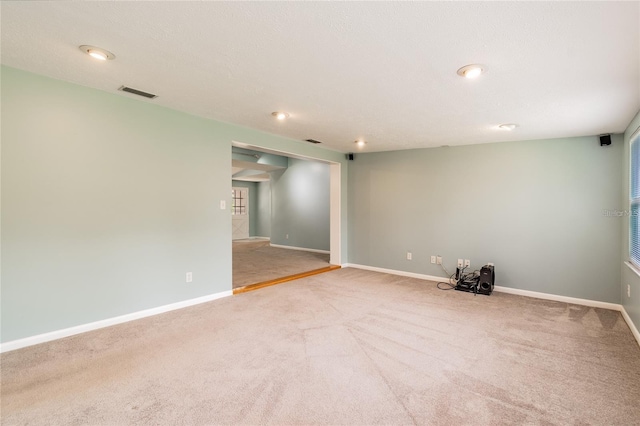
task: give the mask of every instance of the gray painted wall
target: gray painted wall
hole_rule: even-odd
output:
[[[640,278],[637,273],[626,265],[622,263],[622,278],[620,292],[620,296],[621,302],[636,328],[640,330]],[[633,133],[640,125],[640,111],[629,125],[624,135],[624,159],[622,163],[622,168],[624,175],[622,186],[623,189],[620,210],[630,210],[629,191],[630,182],[629,167],[630,163],[629,150],[630,138]],[[617,219],[621,222],[622,236],[622,246],[621,244],[622,257],[625,261],[629,259],[629,221],[628,217],[621,217]],[[627,285],[631,286],[631,297],[627,297]]]
[[[231,252],[216,241],[229,240],[231,231],[229,210],[221,211],[216,200],[230,198],[229,166],[231,162],[229,144],[216,144],[209,135],[216,131],[210,122],[144,103],[7,69],[2,69],[2,340],[6,341],[223,291],[229,290]],[[193,272],[194,282],[187,285],[184,278],[187,271]],[[227,168],[213,167],[215,161],[225,162]]]
[[[330,176],[329,165],[314,161],[309,161],[290,158],[287,170],[271,172],[272,219],[271,226],[271,242],[275,244],[322,250],[329,250],[330,237],[329,218],[329,188]]]
[[[617,220],[603,215],[603,209],[614,209],[620,205],[622,189],[622,136],[615,135],[611,146],[602,148],[597,137],[544,140],[364,154],[359,154],[349,167],[349,262],[353,263],[437,276],[445,276],[439,266],[430,264],[430,255],[443,255],[445,267],[454,273],[457,258],[470,259],[475,269],[490,261],[496,263],[496,285],[554,294],[615,303],[620,303],[620,261],[621,228]],[[413,261],[406,260],[406,251],[413,252]]]
[[[249,189],[249,236],[253,237],[257,235],[257,225],[259,218],[258,202],[257,191],[257,186],[255,182],[251,182],[232,180],[232,187],[240,187]]]
[[[1,340],[5,342],[225,291],[231,290],[231,218],[228,210],[219,210],[219,200],[231,201],[231,143],[236,141],[269,149],[338,162],[343,165],[341,202],[346,205],[347,163],[342,154],[255,130],[197,117],[158,106],[151,101],[132,99],[121,93],[107,93],[2,66],[1,79],[2,129],[1,186],[2,227],[1,292]],[[340,214],[344,232],[340,242],[346,262],[346,210]],[[194,283],[185,284],[186,271],[193,272]]]
[[[458,257],[470,258],[476,267],[487,261],[496,262],[499,285],[624,304],[636,325],[640,324],[640,277],[621,264],[621,251],[627,258],[627,224],[601,214],[603,209],[628,206],[627,155],[622,155],[622,136],[614,136],[611,148],[600,148],[595,137],[472,146],[358,155],[355,161],[347,163],[342,154],[246,128],[203,119],[116,94],[106,93],[2,66],[2,189],[1,338],[4,342],[168,304],[231,289],[231,221],[229,213],[218,208],[219,199],[230,201],[230,141],[342,163],[342,262],[349,248],[350,262],[441,276],[439,268],[428,263],[428,255],[442,254],[450,270]],[[533,266],[546,265],[551,272],[539,278],[532,274]],[[194,272],[194,283],[184,284],[185,271]],[[638,115],[627,130],[627,137],[640,123]],[[626,283],[632,284],[632,299],[626,299]],[[313,248],[328,249],[328,224],[325,242]],[[405,261],[406,250],[413,250],[414,261]],[[283,222],[278,224],[295,230],[298,225]],[[347,223],[347,202],[352,229]],[[295,180],[284,180],[292,188]],[[347,181],[351,196],[347,200]]]
[[[258,182],[256,186],[257,190],[257,201],[258,205],[257,226],[256,236],[261,237],[271,237],[271,182]]]

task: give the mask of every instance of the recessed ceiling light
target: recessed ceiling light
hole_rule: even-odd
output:
[[[498,126],[499,129],[504,130],[511,131],[518,127],[516,124],[502,124]]]
[[[109,60],[115,59],[115,55],[107,50],[98,47],[87,45],[82,45],[78,47],[84,52],[96,59],[104,61]]]
[[[463,77],[471,79],[475,78],[484,73],[486,69],[483,65],[477,64],[471,64],[463,67],[457,70],[457,74]]]
[[[88,54],[94,58],[100,60],[107,60],[107,55],[103,52],[95,50],[89,50]]]
[[[281,121],[286,119],[289,118],[289,114],[284,112],[272,112],[272,116],[276,117],[277,119]]]
[[[366,141],[365,141],[361,139],[360,140],[356,140],[354,143],[360,147],[364,147],[366,145]]]

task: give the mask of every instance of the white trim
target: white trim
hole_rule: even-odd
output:
[[[625,320],[630,329],[638,344],[640,347],[640,333],[626,311],[623,305],[621,311],[623,317]]]
[[[494,286],[494,291],[534,298],[556,301],[617,311],[621,312],[622,316],[629,327],[638,344],[640,345],[640,333],[622,305],[613,303],[590,300],[550,294],[499,286]],[[356,264],[346,263],[341,266],[344,268],[354,268],[415,278],[431,281],[442,282],[446,282],[449,278],[408,272]]]
[[[270,237],[251,236],[250,237],[240,240],[233,240],[233,242],[254,241],[269,241],[270,239]]]
[[[640,345],[640,333],[622,305],[615,303],[602,302],[595,300],[583,299],[579,299],[575,297],[561,296],[554,294],[545,293],[508,287],[503,287],[498,285],[493,287],[493,290],[503,293],[512,294],[519,296],[531,297],[538,299],[551,300],[596,308],[608,309],[620,312],[639,345]],[[360,265],[353,263],[346,263],[341,267],[348,268],[364,269],[368,271],[381,272],[387,274],[397,275],[431,281],[447,282],[448,278],[444,277],[439,277],[431,275],[417,274],[413,272],[398,271],[394,269],[379,268],[374,266]]]
[[[622,305],[613,303],[590,300],[546,293],[532,291],[500,286],[494,286],[494,291],[540,299],[549,300],[573,304],[618,311],[622,311]]]
[[[628,261],[624,261],[624,264],[628,266],[634,273],[640,277],[640,272],[637,267],[630,262]]]
[[[353,268],[366,270],[383,273],[420,279],[437,282],[446,282],[450,279],[447,277],[433,276],[422,274],[409,272],[390,269],[376,267],[365,265],[347,263],[342,265],[343,268]]]
[[[6,352],[26,347],[83,333],[151,316],[207,302],[211,301],[232,295],[232,291],[224,291],[218,293],[187,300],[127,314],[93,322],[37,335],[0,344],[0,353]]]
[[[330,251],[326,250],[323,250],[306,248],[291,246],[282,245],[276,244],[271,243],[270,245],[271,247],[288,249],[302,251],[312,252],[317,253],[330,254]]]
[[[341,203],[341,194],[340,190],[341,184],[341,163],[333,163],[329,165],[330,171],[330,201],[329,205],[330,211],[330,258],[329,262],[332,264],[340,264],[342,260],[341,255],[341,246],[342,242],[340,238],[341,232],[341,214],[342,210]]]
[[[281,155],[293,158],[305,160],[312,160],[330,165],[330,261],[333,265],[341,263],[343,254],[341,251],[343,241],[342,234],[343,225],[346,226],[346,218],[343,224],[341,200],[342,198],[342,166],[346,164],[345,160],[341,161],[337,161],[318,158],[315,154],[309,155],[302,155],[287,151],[268,148],[260,145],[250,144],[242,142],[233,139],[230,145],[238,147],[260,151],[276,155]],[[318,149],[333,152],[340,152],[325,147]]]
[[[499,286],[494,286],[494,291],[523,296],[575,304],[612,310],[618,311],[622,311],[622,305],[611,303],[570,297],[532,291]],[[447,282],[449,278],[438,276],[434,276],[395,270],[355,264],[346,263],[342,267],[350,267],[391,274],[410,277],[432,281],[441,282]]]
[[[640,333],[622,305],[611,303],[563,296],[499,286],[494,286],[494,291],[534,298],[556,301],[586,306],[612,310],[621,312],[622,316],[629,327],[638,344],[640,345]],[[449,278],[408,272],[356,264],[346,263],[341,266],[344,268],[354,268],[415,278],[431,281],[442,282],[446,282]]]

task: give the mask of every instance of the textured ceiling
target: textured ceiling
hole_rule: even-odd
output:
[[[373,151],[588,135],[623,131],[640,107],[640,2],[627,2],[133,2],[1,2],[2,64],[222,121],[242,125],[301,140],[312,138],[324,142],[322,146],[341,151],[358,151],[353,142],[360,137],[368,141],[364,151]],[[99,63],[77,49],[82,44],[97,45],[115,53],[116,60]],[[483,63],[488,71],[475,81],[456,76],[457,68],[470,63]],[[146,100],[115,90],[123,84],[159,95],[156,100]],[[270,113],[281,109],[292,116],[285,122],[277,122]],[[510,133],[494,129],[500,123],[516,123],[520,126]]]

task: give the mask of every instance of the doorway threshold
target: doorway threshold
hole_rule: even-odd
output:
[[[271,280],[248,285],[241,287],[233,289],[233,295],[244,293],[279,284],[303,278],[331,271],[342,268],[338,265],[329,265],[329,266],[309,271],[287,276]]]

